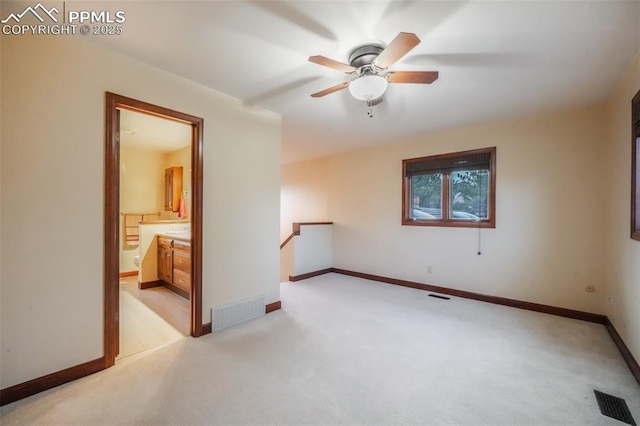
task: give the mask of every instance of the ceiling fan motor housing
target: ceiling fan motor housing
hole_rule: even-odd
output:
[[[383,46],[376,44],[367,44],[353,49],[349,55],[349,63],[352,67],[359,68],[366,65],[370,65],[383,50]]]

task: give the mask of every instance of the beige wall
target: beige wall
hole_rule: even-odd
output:
[[[282,242],[292,233],[292,222],[316,222],[329,220],[328,207],[328,184],[327,173],[328,161],[323,159],[284,165],[282,166],[281,209],[280,240]]]
[[[163,170],[165,156],[163,153],[127,147],[121,147],[120,152],[120,211],[124,213],[141,213],[162,212],[163,208],[164,187]],[[125,244],[124,237],[124,217],[120,216],[120,223],[120,272],[129,272],[137,269],[134,263],[134,257],[139,254],[138,245]]]
[[[283,167],[283,183],[296,190],[288,198],[283,187],[282,198],[283,217],[299,214],[296,209],[312,207],[323,219],[334,221],[333,266],[363,272],[433,284],[481,293],[600,313],[604,297],[604,226],[595,225],[604,223],[604,181],[592,170],[599,170],[604,152],[605,126],[602,119],[602,107],[589,108],[458,130],[356,151],[319,160]],[[403,159],[492,146],[497,146],[497,228],[481,230],[482,255],[478,256],[478,229],[468,229],[401,226],[401,163]],[[587,293],[586,286],[596,287],[596,293]]]
[[[591,108],[447,132],[331,157],[329,171],[330,216],[334,223],[334,267],[421,282],[480,293],[593,312],[601,311],[603,284],[604,227],[603,188],[602,176],[592,171],[601,169],[604,131],[601,108]],[[486,147],[497,146],[497,228],[481,230],[482,255],[478,255],[478,229],[401,226],[401,164],[403,159]],[[594,293],[585,292],[585,288],[591,285],[598,290]]]
[[[163,173],[165,153],[122,147],[120,151],[120,209],[124,212],[160,212],[164,201],[164,184]]]
[[[640,242],[630,239],[631,167],[631,100],[640,88],[640,50],[607,103],[606,116],[608,124],[606,151],[607,164],[605,176],[608,177],[607,186],[606,210],[608,214],[605,226],[607,237],[606,277],[607,291],[613,297],[613,303],[605,302],[606,313],[638,361],[640,360]]]
[[[73,37],[3,36],[1,56],[2,181],[1,302],[1,383],[3,388],[101,357],[103,353],[103,244],[104,120],[104,92],[109,91],[204,118],[203,322],[209,322],[212,307],[265,294],[267,304],[279,298],[279,269],[280,118],[271,112],[245,109],[240,101],[128,58],[107,51]]]

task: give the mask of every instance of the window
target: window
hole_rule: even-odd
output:
[[[640,241],[640,90],[633,99],[632,104],[632,177],[631,186],[632,190],[631,197],[631,238]]]
[[[459,227],[482,227],[495,228],[495,167],[496,147],[434,156],[403,160],[403,225]]]

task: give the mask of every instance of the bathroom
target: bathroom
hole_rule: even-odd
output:
[[[168,277],[160,275],[163,259],[167,258],[159,244],[160,240],[171,243],[170,254],[187,254],[179,259],[189,260],[191,204],[191,127],[185,124],[128,110],[120,110],[120,252],[119,261],[120,283],[120,354],[118,359],[166,344],[189,335],[190,313],[188,279],[186,285],[177,286],[179,280],[173,282],[171,268]],[[173,245],[185,249],[180,252],[173,250]]]

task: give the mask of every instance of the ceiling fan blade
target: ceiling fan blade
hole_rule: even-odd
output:
[[[357,69],[351,66],[331,59],[320,55],[311,56],[307,59],[311,62],[321,65],[347,73],[354,73]]]
[[[349,86],[350,82],[351,81],[347,81],[331,87],[322,91],[312,94],[311,97],[321,97],[335,92],[343,89]]]
[[[377,67],[383,69],[390,67],[407,53],[420,43],[420,39],[413,33],[408,33],[400,32],[378,56],[372,63]]]
[[[439,74],[437,71],[398,71],[394,72],[390,72],[385,75],[390,83],[408,83],[429,84],[433,82],[438,78]]]

